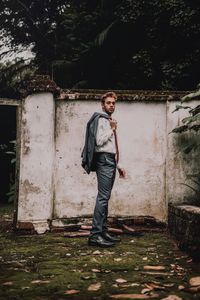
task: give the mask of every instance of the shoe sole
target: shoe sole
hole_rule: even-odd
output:
[[[105,248],[113,247],[115,244],[114,243],[110,245],[103,245],[90,242],[87,244],[90,246],[96,247]]]
[[[114,243],[118,243],[122,241],[121,240],[113,241],[107,239],[107,241]]]

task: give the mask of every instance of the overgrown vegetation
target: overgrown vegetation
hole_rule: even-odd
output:
[[[33,63],[30,62],[30,60],[26,60],[21,58],[13,61],[8,62],[0,64],[0,97],[3,98],[19,98],[20,96],[19,90],[25,79],[33,74],[36,69]]]
[[[0,26],[1,35],[11,50],[17,51],[21,48],[31,47],[35,57],[33,61],[39,73],[49,73],[61,87],[66,87],[118,89],[164,89],[181,90],[186,88],[190,90],[195,88],[199,78],[200,54],[198,43],[200,36],[200,10],[198,1],[194,0],[189,1],[185,0],[146,0],[142,1],[132,0],[85,0],[81,1],[71,0],[47,0],[43,1],[31,0],[10,1],[2,0],[1,5],[0,17],[1,21]]]
[[[16,140],[12,140],[14,141],[10,141],[11,146],[11,150],[9,151],[4,152],[12,157],[10,159],[11,169],[9,185],[9,190],[6,195],[8,203],[13,203],[15,200],[16,195],[15,194],[15,172],[16,154]]]
[[[176,133],[180,134],[184,132],[191,134],[192,131],[199,135],[200,129],[200,105],[197,105],[192,108],[189,106],[183,105],[184,102],[190,100],[195,99],[199,99],[200,95],[200,83],[197,87],[196,91],[192,93],[188,94],[181,99],[181,104],[176,106],[176,108],[173,112],[173,113],[180,110],[181,109],[188,110],[188,116],[182,119],[182,123],[181,126],[178,126],[171,131],[174,133]],[[187,175],[188,181],[188,183],[181,183],[186,186],[195,192],[195,196],[198,200],[198,204],[199,206],[200,194],[200,172],[196,174],[189,174]],[[185,147],[183,148],[184,154],[188,154],[193,151],[198,152],[200,147],[200,140],[198,139],[188,139],[189,141]]]
[[[67,238],[62,234],[52,234],[25,236],[14,236],[5,234],[5,230],[0,233],[0,261],[1,265],[0,272],[0,280],[1,288],[0,299],[17,300],[50,299],[48,300],[63,299],[89,300],[96,299],[106,300],[111,299],[161,299],[172,297],[175,299],[198,299],[199,293],[197,286],[195,291],[195,287],[191,286],[191,278],[198,276],[199,272],[191,258],[181,252],[175,245],[166,233],[154,233],[148,232],[142,238],[127,236],[122,236],[122,242],[111,249],[99,249],[88,247],[86,238]]]

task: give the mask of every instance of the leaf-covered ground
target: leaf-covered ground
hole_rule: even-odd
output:
[[[42,235],[26,235],[22,236],[16,235],[9,231],[0,230],[0,300],[6,299],[11,300],[34,300],[93,299],[158,299],[177,300],[200,299],[200,270],[198,265],[192,262],[191,258],[177,248],[175,243],[166,232],[158,233],[146,233],[141,237],[133,237],[129,235],[122,235],[122,241],[112,248],[102,249],[87,246],[87,237],[75,238],[66,238],[63,233],[50,233]]]

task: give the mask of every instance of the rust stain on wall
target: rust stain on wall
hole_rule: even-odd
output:
[[[26,155],[30,152],[31,148],[29,147],[30,143],[30,137],[29,130],[26,128],[23,133],[24,134],[23,139],[23,147],[22,145],[23,154]]]
[[[41,190],[38,186],[34,186],[33,183],[29,182],[29,180],[27,179],[22,183],[23,187],[23,191],[25,198],[27,197],[29,193],[34,193],[38,194],[42,191]]]
[[[22,131],[23,135],[22,144],[22,150],[24,155],[26,155],[30,152],[31,148],[29,147],[30,143],[30,132],[28,128],[27,121],[27,119],[26,118],[22,118],[21,125],[22,123]],[[23,108],[23,112],[26,113],[26,111],[24,107]]]

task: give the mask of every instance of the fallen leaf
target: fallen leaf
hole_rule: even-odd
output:
[[[168,297],[160,299],[163,300],[181,300],[183,299],[175,295],[169,295]]]
[[[89,231],[87,232],[78,232],[74,233],[74,232],[65,233],[64,236],[64,237],[73,238],[78,237],[89,236],[90,232]]]
[[[115,280],[116,282],[120,284],[121,283],[126,283],[128,281],[122,278],[119,278]]]
[[[200,286],[200,276],[196,276],[198,277],[192,277],[189,281],[190,285],[193,286]]]
[[[119,287],[123,288],[127,288],[133,285],[130,284],[132,283],[124,283],[119,285],[121,286]]]
[[[178,290],[184,290],[186,288],[182,285],[179,285],[178,288]]]
[[[145,288],[143,289],[142,289],[141,293],[144,294],[151,292],[153,290],[150,288]]]
[[[103,272],[107,273],[111,273],[111,270],[106,270]]]
[[[196,287],[192,287],[186,290],[192,293],[196,293],[200,291],[200,286],[194,286]]]
[[[157,298],[160,296],[157,294],[152,293],[151,295],[135,294],[120,294],[112,295],[109,297],[116,299],[146,299]]]
[[[159,276],[163,277],[161,276],[166,276],[164,277],[169,276],[174,276],[174,274],[161,272],[155,272],[145,271],[140,273],[146,275],[151,275],[155,276],[155,275],[159,277]]]
[[[102,272],[98,269],[92,269],[91,271],[95,273],[99,273]]]
[[[81,275],[81,279],[85,280],[94,279],[96,278],[96,274],[90,274],[92,275],[82,276]]]
[[[88,287],[88,291],[98,291],[101,287],[101,283],[99,282],[97,283],[92,284]]]
[[[142,268],[145,270],[150,270],[161,271],[165,270],[165,267],[163,266],[159,266],[147,265]]]
[[[118,261],[117,262],[122,260],[122,258],[114,258],[114,261]]]
[[[8,286],[12,286],[13,284],[13,282],[9,281],[7,282],[5,282],[1,285]]]
[[[162,285],[156,283],[150,282],[152,283],[146,283],[145,286],[147,289],[152,290],[165,290],[166,288]]]
[[[97,250],[92,253],[95,255],[100,255],[102,253],[98,250]]]
[[[71,289],[73,290],[68,290],[64,292],[64,294],[69,295],[76,294],[80,292],[81,291],[77,290]]]
[[[39,283],[46,284],[51,282],[48,280],[34,280],[30,282],[33,284],[41,284]]]
[[[140,286],[140,284],[138,283],[131,283],[131,286]]]
[[[142,260],[144,260],[144,261],[148,260],[148,257],[143,257]]]
[[[164,283],[163,285],[166,287],[171,287],[175,286],[175,283]]]
[[[112,255],[116,253],[112,251],[111,251],[105,251],[104,254],[107,255]]]

